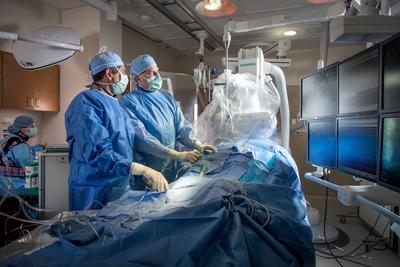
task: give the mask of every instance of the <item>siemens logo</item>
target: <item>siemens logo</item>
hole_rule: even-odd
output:
[[[254,66],[257,64],[253,63],[247,63],[245,64],[240,64],[240,67],[245,67]]]

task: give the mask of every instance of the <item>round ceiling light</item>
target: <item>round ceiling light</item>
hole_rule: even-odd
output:
[[[140,18],[142,21],[146,21],[147,22],[152,20],[152,17],[151,16],[146,14],[142,14],[141,16],[140,14]]]
[[[287,36],[293,36],[297,34],[297,32],[293,30],[291,30],[284,32],[284,35]]]

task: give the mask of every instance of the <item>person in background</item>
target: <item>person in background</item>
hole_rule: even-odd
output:
[[[149,166],[158,171],[162,172],[170,183],[175,179],[175,173],[173,160],[186,161],[193,163],[200,159],[201,155],[205,150],[213,153],[217,151],[216,147],[209,145],[205,145],[194,139],[191,125],[184,117],[175,99],[172,95],[165,91],[160,90],[162,85],[162,79],[159,73],[158,67],[152,56],[144,54],[133,60],[131,64],[131,77],[136,83],[136,88],[131,92],[123,96],[120,100],[121,106],[125,108],[133,121],[144,127],[147,132],[146,134],[155,138],[163,145],[171,150],[168,159],[161,160],[155,156],[148,153],[141,153],[144,159],[145,165]],[[184,153],[178,154],[174,153],[177,140],[189,149],[195,149],[197,150]]]
[[[169,184],[161,173],[151,168],[144,166],[136,161],[136,151],[144,151],[162,158],[170,154],[169,149],[165,148],[155,139],[148,138],[143,134],[143,130],[131,120],[126,112],[119,104],[117,99],[126,89],[129,80],[125,72],[125,68],[120,56],[112,52],[101,52],[92,58],[89,63],[89,69],[93,82],[88,89],[78,94],[71,102],[65,114],[65,125],[67,133],[67,140],[70,149],[69,154],[70,169],[69,182],[70,210],[80,210],[90,208],[98,208],[107,203],[117,199],[128,190],[131,182],[130,176],[140,177],[150,188],[161,192],[167,190]]]
[[[36,127],[34,118],[30,116],[26,115],[21,115],[16,118],[13,123],[8,129],[9,134],[0,142],[2,150],[11,164],[15,167],[23,168],[27,163],[33,161],[35,158],[35,154],[34,150],[28,143],[28,139],[35,137],[38,131]],[[36,151],[39,146],[35,146]],[[3,165],[3,159],[2,162]]]

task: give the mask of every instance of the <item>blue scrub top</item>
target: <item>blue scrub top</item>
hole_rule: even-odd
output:
[[[104,205],[108,202],[119,198],[129,187],[130,170],[134,152],[135,132],[134,125],[130,121],[128,115],[121,107],[116,99],[97,90],[86,90],[77,95],[72,101],[65,114],[65,124],[67,132],[67,140],[70,149],[69,154],[70,167],[69,182],[70,210],[81,210],[87,208],[101,208],[94,200],[98,201]]]
[[[13,162],[14,162],[15,166],[18,167],[23,167],[29,162],[35,159],[33,150],[29,144],[23,141],[23,142],[14,146],[9,150],[7,154],[7,158]],[[1,142],[1,144],[3,144],[13,137],[21,138],[16,135],[12,133],[9,133]]]
[[[161,145],[170,149],[175,149],[176,141],[178,141],[189,148],[193,148],[192,128],[190,124],[184,117],[174,97],[167,92],[161,90],[157,91],[147,91],[139,87],[135,90],[124,96],[120,100],[120,105],[127,110],[130,117],[135,123],[143,126],[146,130],[145,135],[151,138],[157,139]],[[144,164],[158,171],[162,172],[170,183],[175,177],[175,171],[173,167],[173,163],[168,160],[153,156],[147,153],[141,153],[144,159]]]

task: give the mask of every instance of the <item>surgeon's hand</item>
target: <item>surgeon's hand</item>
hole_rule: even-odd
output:
[[[198,142],[194,144],[195,149],[196,149],[202,153],[206,152],[210,153],[214,153],[218,152],[217,148],[216,147],[212,145],[202,144]]]
[[[143,178],[146,183],[150,188],[159,192],[163,192],[167,190],[168,188],[168,183],[164,176],[159,172],[154,170],[154,169],[147,167],[141,164],[133,162],[131,168],[131,174],[134,175],[142,175]]]
[[[198,161],[201,157],[201,155],[199,151],[194,151],[178,152],[174,150],[171,150],[169,153],[169,158],[172,159],[184,162],[189,162],[192,164]]]

